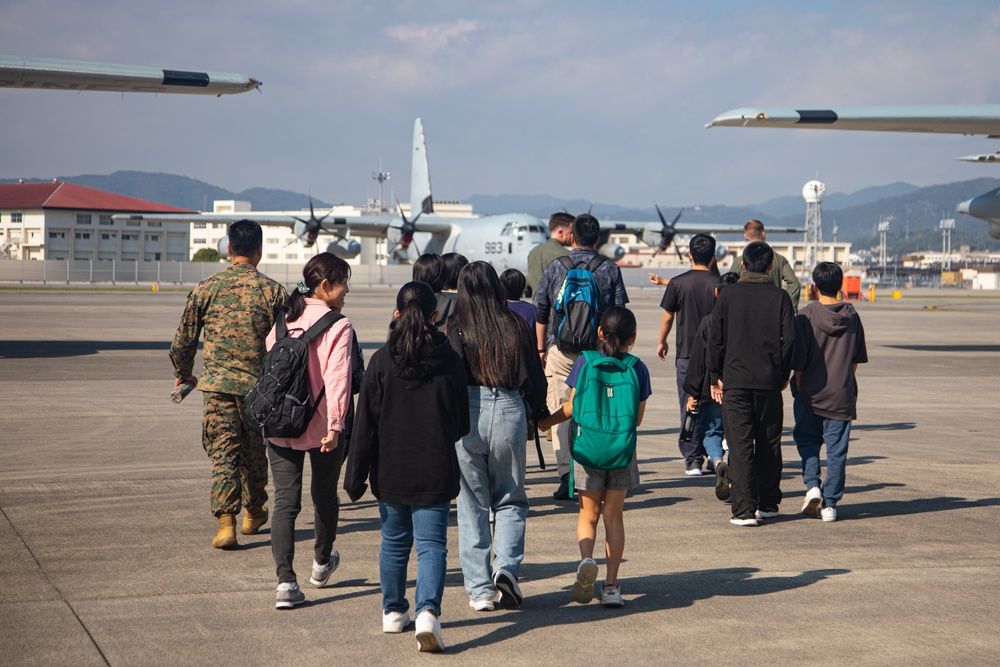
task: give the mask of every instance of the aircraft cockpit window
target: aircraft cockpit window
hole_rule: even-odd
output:
[[[526,229],[526,228],[521,226],[515,225],[513,228],[513,233],[516,239],[523,239]]]
[[[509,222],[505,224],[500,233],[501,236],[511,236],[513,231],[513,223]]]

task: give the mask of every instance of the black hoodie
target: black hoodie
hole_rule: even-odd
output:
[[[796,315],[796,354],[793,369],[799,371],[797,397],[814,413],[825,418],[847,421],[856,419],[857,384],[852,364],[868,362],[863,325],[852,304],[843,302],[827,305],[817,302],[811,302]]]
[[[435,332],[431,347],[425,348],[421,363],[426,372],[420,382],[402,378],[386,347],[382,347],[373,354],[365,375],[357,405],[356,418],[346,469],[344,487],[352,500],[357,500],[365,493],[367,480],[375,497],[386,502],[423,506],[450,502],[459,494],[460,476],[455,445],[470,430],[467,382],[463,363],[443,333]]]

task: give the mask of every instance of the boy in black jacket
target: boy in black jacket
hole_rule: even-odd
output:
[[[684,379],[683,390],[688,396],[686,409],[691,410],[698,406],[700,414],[699,421],[705,449],[716,476],[716,494],[718,499],[727,502],[731,501],[728,474],[728,466],[725,462],[722,442],[724,435],[722,420],[722,406],[711,398],[709,374],[707,368],[706,357],[709,333],[714,317],[714,310],[703,317],[691,344],[689,361]],[[739,279],[739,273],[729,272],[718,278],[714,293],[716,299],[726,286],[736,283]]]
[[[724,428],[729,446],[729,476],[732,492],[732,524],[744,526],[757,526],[758,520],[776,517],[781,499],[780,482],[782,463],[780,445],[783,415],[782,391],[787,385],[793,359],[795,340],[794,312],[788,293],[773,284],[768,273],[773,261],[773,250],[765,242],[753,242],[746,246],[743,255],[744,272],[738,281],[720,294],[710,329],[707,354],[712,399],[722,404]]]

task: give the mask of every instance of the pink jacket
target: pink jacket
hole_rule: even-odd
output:
[[[343,433],[351,392],[351,357],[353,331],[349,321],[343,317],[310,344],[309,368],[310,400],[314,402],[324,386],[326,390],[305,433],[297,438],[267,438],[273,445],[300,450],[320,448],[322,439],[330,429]],[[302,332],[294,329],[306,330],[331,310],[321,299],[305,298],[306,305],[303,313],[297,320],[288,323],[291,336],[298,337]],[[273,326],[266,340],[266,346],[269,351],[276,343],[276,330]]]

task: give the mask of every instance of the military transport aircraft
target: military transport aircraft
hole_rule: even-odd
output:
[[[1000,138],[1000,105],[932,105],[928,106],[871,106],[818,109],[772,108],[739,108],[721,114],[705,126],[758,127],[884,131],[985,135],[991,138]],[[987,221],[989,236],[1000,240],[1000,187],[956,205],[959,212]],[[959,160],[974,162],[998,162],[997,154],[961,156]]]
[[[82,91],[101,91],[213,95],[236,94],[259,88],[262,82],[240,74],[190,71],[94,62],[0,55],[0,87]]]
[[[516,268],[526,273],[528,252],[548,239],[547,222],[531,215],[518,213],[470,217],[441,216],[434,212],[422,120],[418,118],[414,123],[411,177],[410,216],[397,204],[397,213],[381,212],[346,216],[332,215],[333,210],[317,218],[311,203],[308,218],[298,212],[272,212],[116,215],[117,220],[185,221],[231,222],[248,216],[263,225],[289,226],[305,247],[312,247],[323,233],[334,237],[325,250],[348,260],[358,255],[361,246],[352,237],[386,238],[393,244],[389,253],[399,261],[409,261],[424,252],[439,253],[458,252],[472,261],[481,260],[489,262],[498,270]],[[660,222],[602,221],[602,242],[598,249],[601,254],[613,260],[621,259],[626,253],[621,246],[607,241],[611,233],[632,233],[660,251],[669,248],[677,233],[743,233],[743,226],[679,223],[679,214],[670,223],[658,208]],[[801,228],[768,228],[769,233],[803,233]],[[227,256],[228,238],[223,237],[217,245],[221,257]]]

